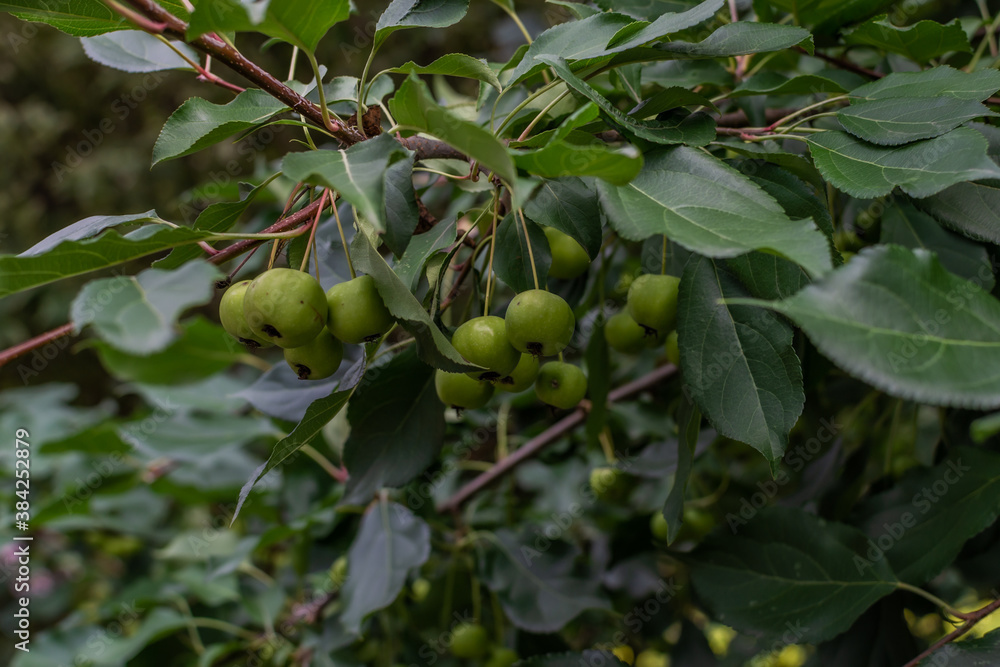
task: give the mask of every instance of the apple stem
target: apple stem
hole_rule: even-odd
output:
[[[535,289],[540,289],[533,251],[523,210],[519,208],[518,210],[525,238],[525,242],[528,250],[534,285]]]
[[[668,244],[668,240],[666,234],[664,234],[663,237],[661,259],[661,275],[665,275],[666,271],[667,250]]]
[[[347,261],[350,274],[352,279],[356,278],[356,273],[349,253],[347,244],[341,221],[339,217],[339,212],[336,205],[335,196],[332,203],[332,207],[345,256]]]
[[[313,219],[307,243],[299,269],[306,272],[310,251],[315,249],[314,243],[316,231],[318,226],[321,213],[324,207],[325,202],[329,192],[325,189],[321,194],[319,207],[316,210],[316,214]],[[318,281],[318,261],[314,262]]]
[[[495,287],[493,277],[493,267],[494,251],[496,244],[498,209],[499,202],[498,191],[494,190],[492,206],[492,223],[489,254],[487,272],[487,279],[484,298],[484,315],[488,317],[492,292]]]

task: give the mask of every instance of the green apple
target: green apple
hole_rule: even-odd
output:
[[[590,266],[591,260],[584,248],[572,237],[552,227],[545,227],[544,231],[550,247],[551,261],[549,272],[550,277],[560,279],[573,279],[585,273]]]
[[[505,316],[505,326],[507,338],[515,349],[538,356],[552,356],[563,350],[571,340],[575,326],[575,316],[566,301],[559,296],[543,290],[537,289],[523,292],[515,297],[508,306]]]
[[[485,667],[509,667],[519,660],[520,658],[516,651],[505,647],[495,647],[492,651],[490,656],[486,663]]]
[[[568,409],[577,406],[587,393],[587,378],[579,367],[565,362],[551,361],[541,366],[535,381],[536,393],[539,399],[545,403],[561,409]]]
[[[627,300],[629,313],[635,321],[646,329],[648,334],[656,336],[664,335],[674,328],[676,323],[678,291],[680,279],[673,276],[646,274],[635,279],[629,289]]]
[[[343,344],[324,328],[316,338],[305,345],[293,348],[285,348],[284,353],[285,361],[297,374],[300,380],[314,380],[326,378],[334,374],[341,364],[343,357]]]
[[[435,373],[435,387],[439,398],[445,405],[458,409],[477,409],[484,406],[494,394],[494,387],[489,383],[476,380],[463,373],[451,373],[438,369]]]
[[[456,657],[470,659],[480,659],[485,655],[489,645],[488,634],[483,626],[475,623],[460,623],[452,631],[451,653]]]
[[[517,365],[512,372],[495,383],[495,387],[500,390],[511,393],[518,393],[527,389],[533,385],[539,371],[540,363],[537,357],[531,354],[525,353],[520,353],[520,358]]]
[[[680,364],[680,357],[678,341],[678,334],[677,330],[673,330],[667,337],[665,345],[665,353],[667,360],[678,368]]]
[[[333,335],[345,343],[359,344],[376,340],[388,331],[394,323],[394,319],[384,303],[371,276],[363,275],[333,286],[327,291],[328,317],[327,326]]]
[[[327,318],[327,303],[322,289],[317,281],[307,273],[285,268],[267,270],[253,280],[246,289],[244,299],[244,310],[247,323],[255,335],[283,348],[301,347],[317,337],[322,330]]]
[[[453,346],[470,363],[483,367],[486,370],[470,372],[469,376],[479,380],[495,381],[511,373],[520,361],[521,353],[512,347],[507,338],[504,319],[496,316],[483,316],[468,320],[457,328],[452,339]]]
[[[224,294],[220,301],[219,310],[220,321],[225,330],[252,351],[260,347],[266,348],[272,345],[269,341],[254,334],[246,320],[244,309],[244,300],[246,291],[250,284],[251,280],[244,280],[231,285]]]
[[[648,347],[649,338],[647,337],[645,328],[641,326],[625,311],[621,311],[609,317],[605,325],[605,337],[611,348],[627,354],[635,354]]]

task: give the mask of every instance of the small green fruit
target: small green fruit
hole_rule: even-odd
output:
[[[254,334],[246,320],[244,310],[244,300],[246,291],[251,282],[250,280],[244,280],[231,285],[224,294],[220,302],[219,310],[220,320],[224,329],[231,335],[237,339],[252,351],[260,347],[266,348],[271,346],[270,342]]]
[[[347,571],[348,565],[346,556],[340,556],[334,561],[329,570],[329,576],[332,582],[338,586],[342,586],[347,577]]]
[[[378,292],[373,278],[367,274],[333,286],[327,291],[328,317],[327,325],[332,334],[344,343],[359,344],[376,340],[390,329],[394,321]]]
[[[473,379],[464,373],[450,373],[439,369],[435,373],[435,387],[439,398],[445,405],[458,409],[477,409],[484,406],[493,395],[494,389],[491,384]]]
[[[567,409],[575,407],[586,396],[587,386],[587,377],[580,368],[572,364],[556,361],[552,361],[542,365],[535,381],[536,392],[539,399],[545,403],[561,409]]]
[[[665,345],[665,354],[668,361],[676,366],[680,367],[680,357],[678,341],[678,332],[674,329],[667,337]]]
[[[426,599],[431,589],[431,585],[429,581],[423,578],[418,578],[411,584],[411,591],[414,601],[421,602]]]
[[[489,644],[488,636],[484,627],[478,624],[470,623],[460,623],[453,629],[452,634],[451,652],[456,658],[479,659],[485,655]]]
[[[523,292],[515,297],[508,306],[505,316],[506,335],[512,346],[520,352],[526,352],[536,356],[548,356],[555,355],[566,347],[572,337],[575,326],[575,316],[566,301],[557,295],[538,289]]]
[[[712,513],[694,506],[686,506],[683,512],[683,523],[684,527],[697,536],[703,536],[715,527],[716,521]]]
[[[613,349],[626,354],[636,354],[648,346],[648,340],[645,329],[640,325],[625,311],[621,311],[609,317],[605,325],[605,337],[608,343]]]
[[[315,380],[330,377],[339,367],[343,358],[343,344],[324,328],[314,340],[300,347],[284,349],[284,357],[289,366],[296,372],[300,380]]]
[[[665,542],[668,540],[669,530],[669,526],[667,521],[660,510],[653,514],[650,520],[650,529],[652,533],[657,539]]]
[[[504,319],[496,316],[481,316],[467,321],[457,328],[452,339],[453,346],[466,360],[485,369],[468,373],[470,377],[480,380],[492,381],[497,380],[511,373],[520,361],[521,354],[511,346],[507,338]]]
[[[629,289],[627,300],[629,313],[636,322],[647,329],[649,335],[662,335],[673,329],[676,324],[678,289],[681,280],[673,276],[647,274],[636,278]]]
[[[599,499],[610,502],[615,502],[621,499],[626,491],[624,485],[625,479],[622,472],[619,469],[608,466],[592,469],[589,479],[590,486],[595,496]]]
[[[254,334],[283,348],[301,347],[317,337],[325,324],[327,315],[327,303],[319,283],[310,274],[290,269],[280,268],[267,271],[255,278],[246,289],[244,300],[244,308],[246,320]]]
[[[505,647],[496,647],[491,653],[490,657],[486,663],[485,667],[509,667],[519,660],[520,658],[516,651]]]
[[[619,645],[612,648],[612,653],[620,660],[628,665],[632,665],[635,657],[633,649],[629,646],[625,645]]]
[[[650,649],[643,650],[636,656],[634,666],[637,667],[669,667],[670,663],[669,658],[665,653]]]
[[[560,279],[573,279],[585,273],[591,264],[591,259],[583,247],[572,237],[552,227],[545,227],[544,231],[550,247],[551,261],[549,272],[550,277]]]
[[[536,356],[526,353],[521,353],[519,362],[512,372],[495,383],[495,387],[500,390],[511,393],[518,393],[527,389],[533,385],[539,371],[540,363]]]

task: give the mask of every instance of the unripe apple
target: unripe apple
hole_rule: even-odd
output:
[[[672,276],[647,274],[637,277],[629,289],[627,300],[629,313],[636,322],[647,329],[649,335],[664,335],[676,326],[678,290],[681,279]]]
[[[327,313],[327,303],[322,289],[316,279],[304,272],[283,268],[268,270],[255,278],[246,289],[244,300],[244,308],[246,320],[254,334],[283,348],[293,348],[307,344],[318,336],[326,321]]]
[[[605,337],[610,347],[620,352],[628,354],[636,354],[648,346],[649,338],[646,334],[645,328],[640,325],[625,311],[621,311],[609,317],[605,325]]]
[[[590,486],[596,498],[609,502],[619,502],[628,492],[626,485],[627,480],[621,470],[608,466],[592,469],[589,479]]]
[[[519,660],[520,658],[516,651],[505,647],[498,647],[493,649],[489,658],[486,663],[485,667],[509,667]]]
[[[536,378],[535,383],[536,393],[539,399],[545,403],[561,409],[568,409],[577,406],[586,394],[587,386],[587,378],[580,368],[572,364],[556,361],[552,361],[542,365]]]
[[[663,515],[662,511],[658,511],[652,515],[650,521],[650,529],[653,535],[658,539],[665,542],[668,540],[669,530],[669,526],[667,521]]]
[[[495,383],[495,387],[500,390],[510,393],[518,393],[527,389],[533,385],[538,374],[540,366],[538,358],[533,355],[526,353],[520,353],[520,359],[517,365],[512,372]]]
[[[680,355],[678,341],[678,334],[677,330],[673,330],[667,337],[665,345],[665,354],[668,361],[678,367],[680,364]]]
[[[228,333],[237,339],[252,351],[259,347],[264,348],[269,347],[273,344],[254,333],[246,320],[244,308],[245,293],[251,282],[250,280],[243,280],[231,285],[224,294],[220,301],[219,310],[220,320],[223,327]]]
[[[483,626],[475,623],[460,623],[452,631],[451,653],[456,657],[470,659],[480,659],[485,655],[489,645],[488,634]]]
[[[483,407],[493,395],[494,389],[490,383],[476,380],[463,373],[451,373],[438,369],[435,373],[435,387],[439,398],[445,405],[458,409],[477,409]]]
[[[612,648],[612,653],[620,660],[628,665],[632,665],[635,657],[633,649],[627,645],[619,645]]]
[[[514,297],[507,309],[505,316],[505,324],[506,334],[512,346],[520,352],[525,352],[538,356],[550,356],[562,351],[571,340],[575,326],[575,316],[566,301],[557,295],[538,289],[523,292]]]
[[[504,319],[496,316],[483,316],[468,320],[457,328],[452,339],[453,346],[470,363],[480,366],[485,370],[469,372],[470,377],[480,380],[495,381],[511,373],[520,361],[521,354],[513,348],[507,338]]]
[[[551,261],[549,272],[550,277],[560,279],[573,279],[585,273],[591,264],[591,259],[585,250],[575,239],[559,230],[551,227],[545,227],[544,231],[550,247]]]
[[[333,335],[343,342],[351,344],[359,344],[376,340],[388,331],[395,321],[378,292],[373,278],[367,274],[332,286],[326,293],[326,301],[328,305],[328,317],[327,326]]]
[[[297,373],[299,380],[314,380],[326,378],[334,374],[341,364],[343,357],[343,344],[324,328],[316,338],[305,345],[293,348],[285,348],[284,353],[285,362]]]

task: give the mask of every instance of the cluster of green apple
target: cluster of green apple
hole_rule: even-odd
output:
[[[360,344],[376,340],[388,331],[394,321],[379,294],[372,278],[366,275],[334,285],[325,293],[317,280],[305,272],[284,268],[272,268],[251,280],[240,281],[229,287],[220,302],[220,320],[226,331],[251,349],[276,345],[284,349],[284,358],[300,379],[320,379],[331,376],[339,367],[343,358],[343,343]]]
[[[645,274],[635,279],[628,290],[627,308],[609,317],[605,327],[605,338],[612,348],[627,354],[635,354],[646,348],[664,343],[667,360],[676,365],[680,362],[676,328],[678,291],[680,282],[679,278],[668,275]]]
[[[514,650],[500,646],[491,647],[487,631],[481,624],[465,622],[457,625],[453,628],[450,647],[452,653],[455,657],[472,660],[482,660],[489,653],[489,658],[485,663],[485,667],[509,667],[519,660],[519,656]]]

